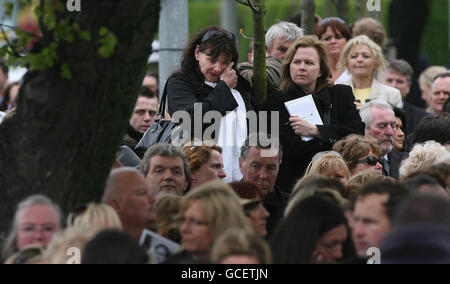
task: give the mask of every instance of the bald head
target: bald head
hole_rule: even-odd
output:
[[[144,228],[148,228],[156,219],[156,215],[154,205],[155,199],[143,175],[137,169],[124,167],[112,170],[107,180],[102,202],[107,204],[114,208],[118,214],[124,227],[124,231],[136,239],[139,239],[141,233]]]

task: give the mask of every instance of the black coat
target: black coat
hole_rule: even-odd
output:
[[[334,143],[339,140],[352,133],[364,135],[364,125],[354,103],[354,98],[351,87],[342,85],[336,85],[332,87],[325,87],[317,94],[312,95],[323,122],[326,110],[331,108],[330,121],[330,125],[317,126],[320,133],[321,138],[315,138],[310,141],[304,142],[299,135],[295,134],[289,123],[289,114],[283,102],[290,101],[306,95],[299,87],[296,91],[288,93],[277,93],[271,96],[265,104],[264,108],[268,110],[279,111],[280,117],[280,141],[283,152],[283,157],[276,183],[282,191],[290,193],[297,180],[303,176],[304,172],[314,155],[321,151],[331,150]]]
[[[409,156],[410,155],[406,152],[392,151],[388,154],[388,161],[390,169],[389,176],[394,178],[398,180],[399,178],[399,169],[401,165],[401,162]]]
[[[224,116],[229,111],[235,110],[239,105],[234,98],[227,84],[223,81],[219,81],[214,89],[204,83],[205,79],[198,68],[192,72],[186,73],[179,70],[170,76],[167,82],[167,87],[168,109],[170,115],[172,116],[174,112],[182,110],[186,111],[190,114],[192,123],[194,122],[194,103],[201,103],[202,111],[202,118],[209,111],[219,111]],[[246,109],[248,111],[253,109],[251,100],[250,83],[238,74],[238,83],[235,89],[239,91],[245,103]],[[211,123],[204,123],[202,132],[211,125]]]
[[[407,135],[413,132],[417,125],[420,120],[424,117],[430,115],[423,109],[418,107],[411,104],[407,102],[404,102],[403,111],[404,109],[406,120],[406,131],[405,135]]]

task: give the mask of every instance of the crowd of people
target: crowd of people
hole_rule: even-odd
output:
[[[196,34],[186,47],[178,70],[163,84],[167,98],[167,118],[182,110],[191,116],[193,127],[200,127],[201,138],[194,135],[182,148],[169,143],[157,143],[143,149],[136,146],[147,131],[158,122],[158,77],[150,73],[144,79],[142,92],[138,96],[117,160],[107,179],[102,199],[76,208],[64,219],[60,207],[46,196],[33,195],[20,202],[2,251],[2,260],[7,263],[68,263],[67,248],[74,247],[81,249],[81,263],[156,263],[155,252],[145,250],[142,244],[143,231],[149,230],[178,245],[178,249],[164,255],[164,263],[188,264],[205,263],[240,264],[368,263],[374,247],[381,252],[381,263],[450,263],[450,73],[445,67],[431,66],[420,75],[419,82],[427,109],[406,102],[412,86],[413,68],[403,59],[386,60],[384,53],[385,34],[381,25],[373,19],[362,19],[351,27],[340,18],[332,17],[316,22],[316,36],[308,36],[294,23],[280,22],[270,27],[266,34],[268,97],[265,102],[255,103],[253,92],[253,61],[239,63],[235,35],[219,27],[211,26]],[[253,129],[246,119],[249,111],[278,113],[278,137],[271,137],[272,129]],[[287,108],[287,103],[310,96],[322,123],[314,123]],[[212,110],[221,114],[220,126],[209,141],[202,137],[215,122],[204,119]],[[6,88],[2,106],[14,109],[14,96],[20,84],[15,83]],[[267,125],[274,127],[271,115],[265,117]]]

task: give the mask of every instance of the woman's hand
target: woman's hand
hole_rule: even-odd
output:
[[[231,62],[225,69],[222,73],[220,77],[220,80],[222,80],[226,82],[230,89],[232,89],[236,87],[237,85],[238,77],[235,70],[233,69],[232,68],[234,64],[234,62]]]
[[[361,109],[362,105],[363,104],[357,101],[355,101],[354,104],[356,105],[356,109],[359,110]]]
[[[297,116],[292,116],[289,118],[290,124],[295,133],[298,135],[309,137],[319,137],[320,135],[317,126],[314,125],[302,119]]]

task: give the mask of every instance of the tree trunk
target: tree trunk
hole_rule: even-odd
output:
[[[325,0],[323,6],[323,17],[324,19],[332,16],[333,12],[332,14],[332,0]]]
[[[349,19],[349,14],[350,8],[348,0],[337,0],[336,5],[337,12],[337,16],[341,18],[348,23]],[[358,2],[357,0],[356,2]]]
[[[74,208],[77,204],[92,201],[99,201],[102,194],[106,178],[115,159],[115,154],[126,128],[146,70],[147,59],[151,51],[151,43],[157,29],[160,6],[160,0],[112,1],[108,0],[82,1],[82,11],[57,16],[59,20],[69,19],[71,25],[77,22],[82,30],[89,30],[92,35],[92,41],[77,40],[70,44],[61,44],[57,51],[59,58],[54,68],[26,74],[18,99],[18,107],[16,115],[0,125],[0,215],[0,232],[4,232],[11,221],[17,202],[32,194],[40,193],[47,195],[57,202],[66,212]],[[101,27],[106,27],[116,35],[118,42],[113,55],[106,59],[99,56],[98,50],[99,46],[96,42]],[[58,67],[63,63],[67,63],[72,73],[72,80],[61,79]],[[40,44],[45,47],[51,42],[43,40]],[[46,40],[52,35],[43,33]]]
[[[418,61],[422,37],[429,17],[431,6],[431,0],[393,0],[390,5],[389,16],[389,33],[397,49],[397,56],[399,59],[403,59],[410,63],[414,70],[414,75],[413,82],[417,82],[417,78],[422,70],[418,70]],[[419,90],[413,86],[411,92],[406,100],[421,107],[422,103]]]
[[[364,1],[355,1],[355,3],[354,22],[355,22],[360,19],[364,18],[366,15],[367,10],[366,6],[366,2]]]
[[[302,26],[304,30],[306,35],[314,35],[314,29],[315,23],[314,19],[315,13],[315,5],[314,0],[303,0],[302,3]]]
[[[257,105],[267,100],[267,83],[266,64],[266,60],[265,27],[264,23],[265,9],[265,0],[255,0],[255,6],[260,12],[253,11],[254,37],[254,68],[253,83],[252,82],[254,98]]]

